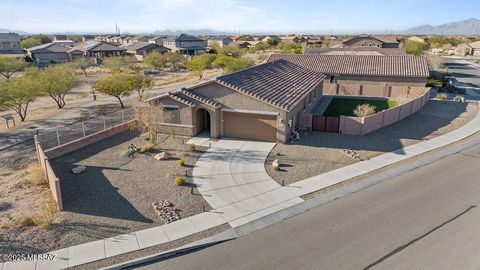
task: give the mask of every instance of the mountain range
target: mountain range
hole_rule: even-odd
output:
[[[475,18],[471,18],[466,20],[454,22],[447,23],[434,26],[427,24],[414,27],[401,31],[399,31],[403,34],[424,35],[480,35],[480,20]]]

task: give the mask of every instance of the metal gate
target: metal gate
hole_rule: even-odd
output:
[[[340,117],[324,116],[318,116],[314,115],[312,121],[312,131],[316,131],[329,132],[339,133],[339,131]]]

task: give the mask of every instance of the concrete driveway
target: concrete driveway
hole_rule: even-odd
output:
[[[267,173],[264,166],[266,158],[276,143],[259,142],[230,139],[223,139],[212,143],[211,147],[198,161],[193,171],[193,180],[198,187],[199,191],[212,207],[214,212],[218,212],[234,228],[250,221],[302,202],[304,200],[273,180]]]

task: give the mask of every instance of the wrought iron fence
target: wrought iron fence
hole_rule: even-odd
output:
[[[45,133],[40,134],[40,140],[45,151],[70,142],[93,134],[105,130],[134,119],[135,115],[134,109],[128,108],[113,113],[98,117],[93,118],[49,131]]]

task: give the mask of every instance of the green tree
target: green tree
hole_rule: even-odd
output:
[[[280,42],[276,39],[271,38],[267,39],[267,44],[271,47],[277,46],[279,43]]]
[[[178,53],[172,52],[166,52],[168,53],[164,53],[164,57],[165,57],[168,64],[171,67],[175,70],[177,70],[180,64],[184,64],[186,61],[185,57],[182,55]]]
[[[134,57],[130,56],[118,56],[114,57],[108,57],[103,60],[101,65],[108,70],[113,73],[117,72],[126,71],[130,69],[133,69],[135,65],[135,61]]]
[[[218,54],[228,56],[235,57],[239,57],[243,54],[242,53],[241,49],[235,46],[229,45],[220,49]]]
[[[75,69],[79,69],[84,73],[85,77],[88,77],[88,75],[86,71],[88,68],[96,64],[93,58],[83,57],[78,59],[77,59],[70,63],[71,66]]]
[[[227,59],[223,68],[223,69],[226,73],[230,73],[244,69],[248,68],[254,65],[253,61],[249,59],[245,58],[237,58],[229,57],[232,59]]]
[[[20,47],[24,49],[26,49],[34,47],[39,45],[42,44],[40,40],[33,38],[29,38],[22,40],[20,43]]]
[[[54,65],[56,66],[51,66],[39,72],[37,76],[39,81],[42,92],[50,96],[57,104],[58,108],[62,108],[66,105],[65,98],[66,95],[70,90],[79,85],[80,81],[75,73],[74,69],[67,65]]]
[[[425,43],[413,41],[411,40],[404,40],[404,47],[407,54],[420,55],[427,49]]]
[[[25,62],[21,59],[17,59],[9,57],[0,56],[0,74],[6,78],[8,79],[15,73],[20,71],[24,69],[25,65]]]
[[[139,72],[134,74],[130,75],[129,82],[130,83],[133,90],[137,92],[140,102],[143,98],[143,96],[146,89],[149,89],[153,87],[154,83],[150,78],[145,77],[145,75]]]
[[[162,53],[154,51],[146,55],[143,59],[145,65],[152,67],[156,69],[162,69],[167,67],[167,60],[165,56]]]
[[[298,43],[280,43],[278,47],[281,51],[281,53],[286,54],[302,54],[303,50],[303,44]]]
[[[124,73],[122,72],[118,72],[104,77],[97,81],[94,85],[94,89],[100,92],[117,98],[122,108],[124,108],[124,105],[121,99],[123,97],[131,95],[134,89],[134,85],[131,81],[131,74]]]
[[[186,64],[187,68],[191,71],[197,72],[199,76],[200,81],[201,80],[203,76],[203,71],[212,68],[212,63],[216,58],[216,56],[212,54],[203,54],[194,57]]]
[[[42,45],[43,44],[50,43],[52,42],[51,38],[47,36],[42,34],[37,34],[39,35],[33,35],[32,38],[34,38],[40,41]]]
[[[10,109],[16,112],[19,116],[22,122],[25,121],[27,115],[28,109],[30,103],[36,100],[35,99],[42,94],[38,91],[39,85],[38,81],[30,76],[23,76],[18,78],[13,78],[6,81],[0,82],[0,109]]]

